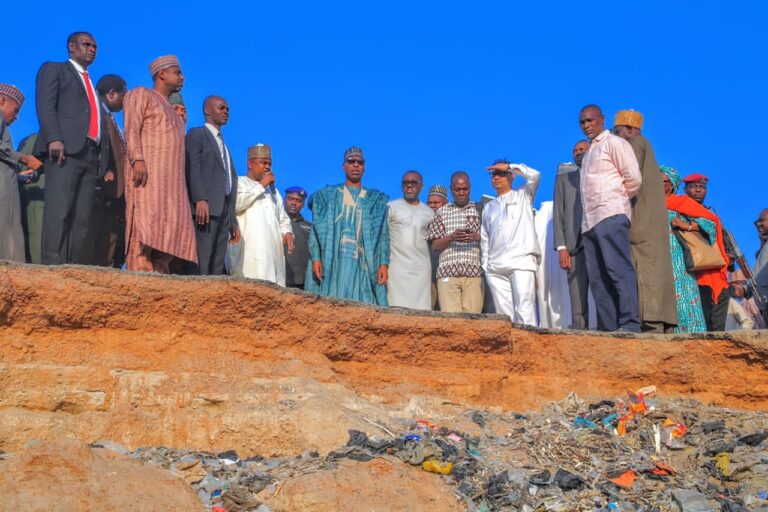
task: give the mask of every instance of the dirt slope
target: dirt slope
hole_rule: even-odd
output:
[[[236,448],[247,453],[299,453],[308,448],[328,450],[346,441],[346,429],[367,425],[365,420],[438,415],[453,404],[523,411],[576,391],[586,398],[623,394],[626,389],[654,384],[667,396],[685,396],[734,408],[765,409],[768,404],[767,335],[673,338],[658,337],[620,338],[585,334],[549,333],[516,328],[504,317],[420,314],[319,299],[314,296],[248,280],[154,276],[80,267],[51,268],[0,263],[0,449],[16,449],[29,439],[71,437],[86,441],[112,439],[132,448],[141,445],[191,446],[200,449]]]

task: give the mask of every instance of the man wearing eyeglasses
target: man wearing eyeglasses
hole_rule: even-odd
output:
[[[419,200],[419,195],[423,187],[423,178],[419,172],[412,170],[404,174],[402,180],[403,198],[397,199],[389,203],[388,219],[390,234],[390,257],[388,295],[389,305],[414,309],[431,310],[431,268],[430,251],[427,239],[428,227],[434,216],[434,211]]]
[[[308,204],[313,217],[313,225],[309,240],[311,265],[307,270],[304,290],[326,296],[349,299],[384,306],[388,305],[386,288],[390,255],[390,242],[387,215],[389,196],[375,189],[362,187],[362,178],[365,168],[365,158],[362,148],[354,146],[345,151],[342,166],[346,178],[344,183],[323,188],[314,193],[309,199]]]

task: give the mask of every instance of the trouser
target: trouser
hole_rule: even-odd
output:
[[[78,154],[68,155],[61,166],[51,161],[46,164],[46,182],[44,191],[45,201],[43,220],[42,253],[42,263],[48,265],[71,263],[87,264],[89,259],[87,239],[98,171],[98,145],[89,139],[83,149]]]
[[[496,306],[494,300],[493,295],[491,292],[490,287],[487,276],[484,276],[483,281],[483,305],[482,312],[485,314],[492,314],[501,313]]]
[[[520,270],[514,270],[507,273],[501,274],[487,272],[485,275],[495,306],[496,313],[508,315],[514,323],[537,326],[536,309],[536,277],[534,271]]]
[[[431,302],[433,311],[438,311],[440,310],[438,298],[438,292],[437,283],[433,280],[431,284]]]
[[[196,224],[196,237],[198,260],[199,275],[223,275],[225,271],[225,258],[230,237],[230,228],[231,220],[229,206],[230,197],[227,197],[224,202],[223,213],[218,216],[210,216],[208,224],[204,225]]]
[[[26,261],[24,236],[22,226],[22,217],[18,182],[15,169],[0,161],[0,218],[0,259],[14,261],[22,263]]]
[[[589,285],[592,291],[596,307],[598,330],[609,331],[620,329],[635,332],[640,332],[639,310],[636,273],[632,263],[629,236],[630,222],[626,215],[615,215],[601,221],[583,236],[585,256],[589,279]]]
[[[41,174],[35,184],[25,184],[20,186],[20,193],[22,212],[22,224],[24,233],[26,258],[28,263],[41,264],[43,218],[44,214],[44,194],[45,174]]]
[[[584,330],[588,329],[589,315],[588,297],[589,289],[589,279],[584,251],[581,250],[575,254],[571,255],[571,271],[567,275],[571,305],[572,322],[569,328],[577,330]]]
[[[483,286],[481,277],[449,277],[447,278],[438,278],[438,296],[441,312],[447,312],[481,313],[483,305]]]
[[[97,197],[94,202],[91,220],[87,242],[90,246],[89,253],[89,263],[93,265],[121,268],[125,260],[125,200],[121,198],[117,199],[113,198]]]
[[[730,297],[728,288],[723,289],[719,295],[716,305],[712,298],[712,289],[708,286],[699,286],[702,308],[707,330],[711,332],[720,332],[725,331],[729,299]]]
[[[175,256],[154,249],[148,246],[141,244],[137,241],[129,242],[128,252],[126,258],[127,269],[136,271],[153,272],[168,274],[170,273],[170,266]]]

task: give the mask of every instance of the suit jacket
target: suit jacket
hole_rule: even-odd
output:
[[[581,227],[583,215],[583,208],[580,195],[580,168],[574,164],[560,164],[555,182],[553,224],[554,244],[555,248],[565,246],[571,255],[577,254],[582,249],[581,232]]]
[[[218,144],[210,130],[205,126],[190,129],[185,139],[187,180],[193,212],[197,201],[204,200],[208,202],[210,215],[219,217],[223,213],[226,195],[226,184],[227,180],[226,171]],[[232,158],[229,153],[229,164],[231,175],[231,188],[229,205],[231,226],[237,225],[235,210],[238,178]]]
[[[50,62],[44,63],[38,72],[36,80],[36,108],[39,126],[39,135],[35,148],[35,155],[47,155],[49,143],[53,141],[63,141],[66,155],[78,154],[86,145],[90,120],[90,104],[80,76],[72,64],[67,61],[62,63]],[[109,147],[107,132],[102,126],[99,143],[100,149],[100,158],[99,175],[103,174],[106,169]],[[97,106],[100,100],[96,97]],[[102,115],[102,125],[105,120]]]
[[[104,196],[111,199],[118,199],[124,196],[124,169],[126,150],[124,139],[120,134],[119,128],[111,114],[106,108],[102,108],[102,113],[103,127],[107,134],[109,141],[109,152],[106,169],[113,172],[115,177],[113,182],[101,182],[100,186]]]

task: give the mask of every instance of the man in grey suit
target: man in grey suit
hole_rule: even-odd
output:
[[[583,330],[588,328],[588,279],[586,263],[582,242],[581,229],[583,211],[580,193],[580,169],[583,158],[590,145],[588,141],[582,139],[573,147],[573,158],[575,163],[560,164],[555,182],[553,223],[554,243],[559,255],[559,266],[567,272],[571,302],[572,320],[571,329]]]
[[[235,211],[238,181],[232,157],[224,141],[221,129],[229,120],[229,106],[225,99],[217,96],[210,96],[204,100],[203,111],[206,122],[204,126],[190,129],[185,140],[186,151],[187,179],[194,218],[196,223],[196,239],[198,255],[199,273],[203,275],[220,275],[224,273],[225,257],[228,242],[237,243],[240,237]]]

